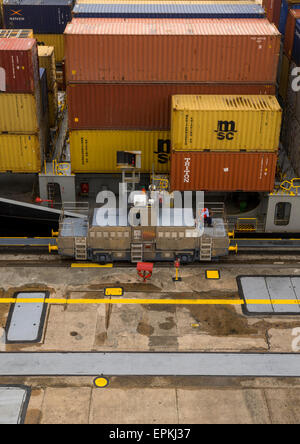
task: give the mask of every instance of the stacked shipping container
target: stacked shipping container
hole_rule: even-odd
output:
[[[116,150],[149,150],[142,161],[142,171],[149,173],[154,163],[156,172],[169,172],[168,158],[170,153],[170,118],[171,96],[177,94],[274,94],[280,41],[280,34],[264,19],[207,20],[203,19],[170,20],[132,19],[74,19],[65,31],[67,88],[72,166],[73,172],[90,172],[101,173],[118,171],[116,164]],[[219,63],[227,58],[228,64]]]
[[[284,54],[281,81],[281,85],[280,94],[284,103],[285,107],[282,131],[282,142],[297,176],[300,176],[300,89],[299,74],[300,58],[300,9],[294,9],[295,4],[290,6],[293,7],[289,10],[286,22],[286,26],[284,42]]]
[[[4,20],[6,28],[11,29],[17,28],[32,29],[34,33],[39,45],[50,46],[54,46],[55,50],[55,57],[58,62],[62,62],[64,55],[64,50],[63,33],[67,24],[71,20],[74,1],[70,0],[4,0],[3,7]]]
[[[216,96],[212,95],[200,96],[186,96],[174,96],[172,100],[172,121],[171,140],[172,150],[171,181],[172,188],[187,191],[197,189],[213,191],[271,191],[274,186],[274,182],[281,121],[281,108],[274,96]]]
[[[56,76],[56,68],[54,51],[54,47],[40,46],[38,48],[39,63],[40,67],[44,68],[47,73],[47,93],[48,101],[49,121],[50,127],[54,127],[56,123],[58,110],[58,90]]]
[[[8,171],[25,173],[40,172],[46,141],[46,128],[47,124],[44,105],[45,98],[41,96],[41,86],[46,80],[45,73],[41,72],[41,80],[39,69],[36,40],[30,38],[0,38],[0,164],[0,172]]]

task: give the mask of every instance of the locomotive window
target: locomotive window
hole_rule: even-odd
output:
[[[101,238],[102,236],[102,232],[97,232],[97,238]]]
[[[170,232],[165,232],[165,236],[166,238],[170,238]]]
[[[172,238],[175,239],[177,238],[177,233],[175,232],[172,233]]]
[[[111,234],[110,232],[111,238],[115,238],[116,234],[115,232],[111,232]]]
[[[109,233],[107,232],[103,232],[103,237],[108,238],[109,237]]]
[[[290,221],[291,211],[291,203],[283,202],[281,202],[276,205],[275,210],[275,217],[274,221],[275,225],[280,226],[284,226],[288,225]]]

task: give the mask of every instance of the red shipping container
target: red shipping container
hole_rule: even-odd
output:
[[[300,19],[300,9],[290,9],[289,12],[287,20],[285,36],[284,43],[284,49],[285,53],[289,59],[291,59],[293,50],[295,33],[296,21],[298,19]]]
[[[272,23],[274,23],[278,28],[280,19],[281,9],[282,0],[262,0],[262,5],[265,9],[267,16],[268,20]]]
[[[251,192],[271,192],[274,188],[277,158],[277,154],[271,153],[238,153],[224,152],[220,153],[214,152],[172,152],[171,159],[171,189],[181,191],[191,191],[195,190],[208,191],[221,191],[232,192],[236,191]]]
[[[170,124],[171,95],[179,94],[260,94],[275,95],[276,90],[275,85],[253,84],[180,84],[173,83],[169,84],[158,84],[70,84],[67,89],[69,128],[74,130],[87,129],[115,129],[170,130]]]
[[[37,48],[36,40],[31,38],[0,38],[0,91],[10,93],[31,93],[35,91],[36,87],[39,83],[39,70]]]
[[[73,22],[66,27],[65,35],[66,53],[66,68],[67,82],[84,82],[88,83],[117,82],[127,83],[132,82],[174,82],[261,83],[275,84],[279,57],[281,35],[273,24],[269,23],[267,19],[189,19],[185,20],[159,19],[148,20],[134,19],[96,19],[84,19],[82,23]]]

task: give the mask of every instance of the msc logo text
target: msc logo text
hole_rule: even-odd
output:
[[[233,140],[234,138],[235,133],[237,133],[235,121],[218,121],[217,130],[214,131],[217,133],[217,139],[220,140]]]

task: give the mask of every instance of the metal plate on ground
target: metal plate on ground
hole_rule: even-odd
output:
[[[23,424],[25,419],[27,409],[30,397],[31,391],[29,387],[25,386],[18,386],[15,385],[11,386],[0,386],[0,425],[8,425]]]
[[[41,342],[43,331],[47,308],[47,304],[44,302],[17,303],[19,299],[41,299],[44,301],[49,296],[49,292],[42,291],[40,292],[19,292],[14,295],[16,299],[16,303],[11,305],[6,325],[6,343],[29,343]]]
[[[300,276],[238,276],[237,281],[240,295],[245,303],[242,307],[243,313],[247,315],[300,315]],[[257,304],[252,302],[257,300]],[[288,303],[284,303],[285,299]],[[267,301],[267,303],[263,303],[263,301]]]

